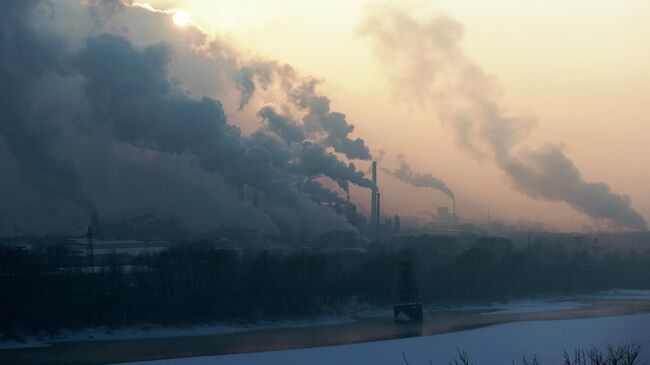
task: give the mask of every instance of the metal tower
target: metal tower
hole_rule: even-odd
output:
[[[415,278],[413,263],[413,254],[412,250],[404,249],[400,251],[400,256],[398,264],[398,274],[397,303],[394,307],[394,320],[400,322],[422,322],[423,316],[422,306],[419,300],[419,296]]]

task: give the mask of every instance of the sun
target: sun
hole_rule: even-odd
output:
[[[190,19],[189,15],[186,11],[180,10],[179,10],[174,13],[173,17],[173,21],[176,26],[183,27],[189,24]]]

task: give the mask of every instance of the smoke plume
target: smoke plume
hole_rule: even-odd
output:
[[[331,202],[339,204],[343,204],[345,201],[335,192],[324,187],[318,182],[314,180],[308,179],[301,179],[297,184],[298,189],[310,195],[314,199],[324,202]]]
[[[27,225],[33,232],[52,232],[52,227],[63,227],[62,232],[81,231],[94,211],[115,220],[152,212],[162,218],[176,218],[185,228],[201,232],[222,226],[248,226],[267,234],[283,233],[305,238],[332,230],[353,230],[345,218],[311,200],[309,196],[327,196],[329,200],[341,202],[341,198],[311,179],[324,175],[342,184],[350,182],[364,186],[369,185],[363,174],[331,153],[305,133],[304,126],[266,106],[258,112],[263,126],[246,136],[229,120],[220,99],[200,96],[218,94],[227,99],[238,99],[239,109],[245,107],[259,90],[266,90],[289,66],[278,67],[275,62],[247,61],[230,46],[191,28],[181,34],[171,23],[168,13],[152,11],[116,0],[83,2],[69,1],[53,2],[8,0],[0,4],[3,22],[0,26],[0,166],[10,176],[0,182],[0,229],[13,224]],[[236,191],[244,184],[263,197],[264,206],[238,200]],[[178,67],[184,64],[202,76],[186,85],[179,76],[189,76]],[[79,22],[72,28],[65,23],[66,14],[77,13]],[[136,27],[154,27],[157,33],[132,31]],[[344,140],[353,129],[349,126],[346,133],[337,133],[337,140]],[[190,89],[205,91],[197,96]]]
[[[370,160],[371,156],[368,148],[365,144],[364,140],[360,138],[350,139],[349,136],[354,130],[354,126],[347,122],[345,114],[331,111],[329,98],[316,93],[315,88],[318,83],[314,80],[309,80],[300,84],[290,92],[295,104],[308,111],[303,120],[306,132],[315,135],[324,132],[325,136],[321,142],[323,145],[333,147],[335,151],[343,154],[350,159],[355,159]]]
[[[374,5],[367,8],[359,28],[359,35],[369,39],[395,90],[396,97],[426,106],[432,106],[437,110],[441,121],[452,128],[459,148],[478,160],[491,158],[506,175],[515,189],[534,199],[563,202],[595,219],[615,222],[619,227],[637,230],[647,230],[646,220],[632,208],[629,197],[615,193],[604,183],[586,181],[576,166],[559,147],[549,144],[538,150],[523,149],[519,146],[535,124],[534,120],[510,114],[498,101],[492,78],[484,73],[476,64],[463,53],[460,45],[464,30],[461,24],[449,16],[438,13],[425,20],[421,20],[398,8],[387,5]]]
[[[0,156],[15,160],[19,166],[22,182],[40,191],[48,206],[54,206],[64,201],[70,201],[87,212],[93,211],[93,205],[80,188],[79,178],[73,161],[53,158],[53,151],[58,133],[57,129],[45,123],[51,111],[45,106],[40,104],[35,95],[40,81],[50,76],[65,73],[63,62],[63,44],[57,39],[41,31],[31,23],[32,13],[39,4],[39,1],[10,1],[0,2],[0,11],[3,15],[3,20],[0,26],[0,77],[3,81],[0,90],[0,135],[4,141],[5,149],[11,156]],[[8,192],[9,187],[3,187],[4,192]]]
[[[347,181],[364,188],[372,189],[374,185],[372,181],[366,178],[363,172],[356,169],[356,166],[352,163],[346,164],[341,161],[332,153],[328,153],[321,145],[308,142],[304,142],[300,151],[299,157],[291,166],[291,171],[308,176],[315,176],[322,175],[330,178],[335,181]]]
[[[245,69],[238,88],[242,92],[240,109],[246,105],[256,90],[258,83],[264,90],[275,81],[279,82],[291,104],[307,112],[302,119],[301,133],[313,139],[325,147],[332,147],[337,152],[343,154],[349,159],[371,160],[372,156],[369,149],[362,138],[349,138],[354,131],[354,126],[348,122],[345,114],[331,110],[331,101],[327,96],[321,95],[315,90],[319,81],[312,78],[299,75],[295,69],[287,65],[279,65],[273,62],[258,62],[257,67]],[[300,136],[291,117],[281,115],[272,108],[263,106],[258,115],[269,123],[269,127],[273,128],[276,132],[293,140]]]
[[[289,144],[296,142],[299,143],[305,141],[305,134],[300,126],[295,122],[294,122],[290,116],[280,114],[273,108],[269,106],[265,106],[258,112],[258,116],[265,122],[268,124],[268,128]]]
[[[398,167],[394,170],[390,170],[382,167],[382,171],[400,180],[416,187],[421,187],[434,189],[440,191],[453,200],[455,199],[454,193],[452,191],[443,181],[433,176],[429,173],[423,174],[413,172],[410,166],[407,162],[405,156],[400,154],[397,158]]]

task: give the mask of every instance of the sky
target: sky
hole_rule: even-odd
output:
[[[533,1],[406,1],[394,2],[358,1],[164,0],[126,5],[117,0],[63,0],[55,2],[5,2],[6,19],[0,30],[0,74],[10,81],[0,91],[4,98],[0,106],[0,167],[10,172],[0,183],[0,231],[17,224],[34,229],[81,229],[93,210],[112,220],[152,212],[162,217],[178,219],[187,228],[198,232],[224,225],[249,225],[271,235],[286,230],[306,237],[332,229],[352,229],[345,221],[306,198],[317,193],[344,199],[346,188],[359,211],[368,214],[371,184],[367,176],[371,158],[378,161],[383,214],[422,217],[455,200],[459,217],[470,222],[486,222],[489,210],[492,219],[539,222],[554,230],[576,231],[586,224],[607,229],[647,229],[646,217],[650,217],[650,170],[644,167],[650,147],[647,143],[650,48],[650,4],[643,1]],[[261,195],[261,206],[249,199],[238,199],[237,186],[245,184]],[[189,24],[178,27],[172,18],[179,10],[188,14]]]
[[[544,140],[562,145],[586,178],[605,182],[616,192],[629,195],[633,206],[645,216],[650,216],[650,170],[645,167],[650,150],[646,142],[650,115],[646,97],[650,94],[650,25],[647,21],[650,11],[650,4],[645,1],[533,1],[524,3],[512,0],[484,1],[411,1],[405,6],[423,17],[430,13],[443,12],[459,21],[465,29],[462,48],[486,73],[497,77],[502,103],[515,112],[533,115],[537,120],[536,132],[525,142],[534,145]],[[396,154],[405,154],[418,170],[430,172],[446,181],[457,191],[459,213],[478,220],[485,219],[488,208],[494,216],[510,220],[527,219],[568,230],[593,222],[567,205],[535,200],[513,191],[502,174],[490,162],[478,163],[460,153],[451,140],[449,131],[432,117],[430,111],[407,103],[391,104],[392,93],[367,42],[358,36],[358,25],[367,1],[346,1],[308,2],[286,0],[278,1],[161,1],[150,2],[156,7],[186,9],[195,23],[210,33],[225,34],[250,52],[289,63],[325,81],[322,85],[338,108],[344,111],[370,146],[387,151],[386,162],[392,164]],[[385,206],[408,214],[417,214],[431,206],[447,204],[443,194],[421,191],[390,181],[384,182],[408,194],[383,194]]]

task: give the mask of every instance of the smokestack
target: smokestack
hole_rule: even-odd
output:
[[[376,217],[376,222],[377,228],[379,231],[380,223],[380,194],[378,191],[376,194],[376,213],[375,211]]]
[[[372,181],[374,186],[373,187],[371,193],[371,224],[377,220],[377,193],[378,195],[377,186],[377,162],[373,160],[372,165]]]

